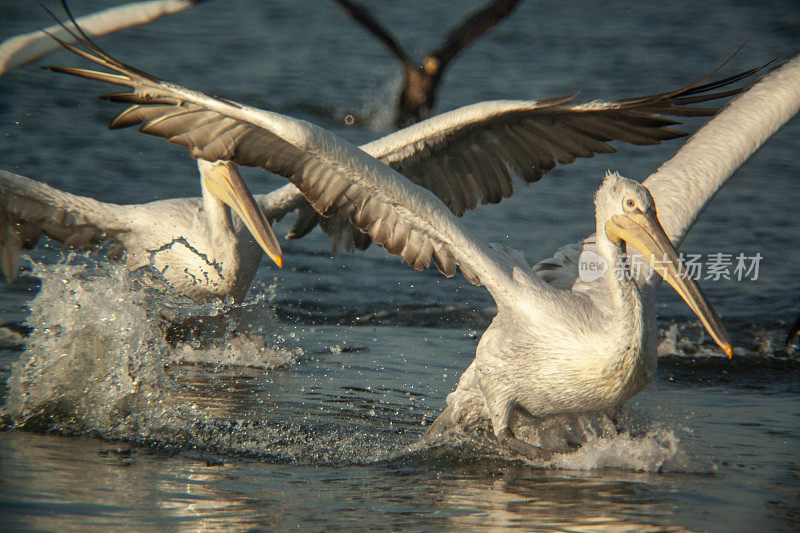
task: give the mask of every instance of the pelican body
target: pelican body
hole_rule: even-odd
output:
[[[475,359],[460,379],[456,390],[448,396],[448,407],[430,428],[429,433],[440,433],[454,426],[470,426],[489,418],[496,435],[527,455],[531,455],[531,449],[511,435],[514,411],[520,408],[533,417],[604,411],[619,405],[642,390],[656,370],[657,325],[654,305],[649,305],[626,256],[628,249],[638,250],[687,302],[729,357],[734,353],[719,319],[697,286],[682,272],[677,254],[658,220],[655,202],[647,188],[634,181],[609,173],[595,196],[596,235],[583,243],[583,249],[595,252],[608,267],[602,277],[590,282],[575,280],[571,288],[564,290],[547,281],[528,265],[520,253],[496,248],[497,252],[507,256],[504,270],[489,282],[482,278],[497,304],[498,313],[479,341]]]
[[[260,260],[262,248],[280,266],[281,250],[264,215],[247,189],[234,164],[224,162],[212,163],[198,159],[201,179],[202,198],[166,200],[137,205],[116,205],[70,194],[19,175],[0,170],[0,190],[3,200],[0,204],[0,251],[4,273],[10,282],[16,278],[20,248],[34,246],[42,234],[64,243],[65,247],[88,248],[109,240],[111,256],[123,257],[131,270],[150,266],[159,271],[172,287],[196,301],[232,296],[236,302],[242,299],[254,276]],[[269,205],[279,205],[276,199],[286,192],[281,190],[268,200]]]
[[[579,280],[574,261],[559,261],[570,253],[564,252],[532,269],[520,252],[502,246],[481,244],[461,225],[452,208],[433,192],[412,182],[388,165],[324,129],[299,120],[206,95],[165,82],[115,60],[90,43],[82,43],[90,52],[67,44],[69,49],[114,73],[55,66],[57,71],[134,88],[132,92],[109,97],[133,105],[111,124],[119,126],[139,125],[142,131],[187,147],[195,157],[261,167],[290,179],[320,214],[345,219],[414,268],[426,268],[432,261],[444,275],[452,276],[458,268],[473,283],[487,287],[499,311],[479,343],[476,355],[431,431],[490,419],[496,437],[517,452],[534,457],[542,451],[516,437],[510,428],[514,411],[519,409],[537,417],[606,409],[620,404],[642,389],[656,368],[654,292],[660,277],[668,281],[700,319],[706,329],[729,358],[734,351],[716,313],[680,264],[673,242],[679,242],[707,202],[735,169],[781,122],[767,132],[756,130],[757,141],[740,144],[736,154],[714,150],[715,134],[700,150],[735,162],[711,173],[649,178],[647,186],[609,173],[595,199],[596,233],[576,248],[592,251],[613,267],[623,256],[639,256],[652,266],[653,276],[643,277],[623,266],[620,277],[614,267],[592,283]],[[797,104],[799,59],[782,68],[792,73],[789,94]],[[484,184],[477,175],[468,174],[473,200]],[[515,151],[499,149],[498,158],[514,161]],[[699,195],[690,202],[670,189]],[[784,122],[797,110],[797,105],[779,115]],[[774,73],[764,83],[787,81]],[[640,127],[652,122],[640,115],[635,118]],[[487,168],[496,169],[491,160],[482,159]],[[417,134],[429,126],[419,123]],[[530,138],[524,133],[514,140]],[[692,151],[699,143],[688,143]]]

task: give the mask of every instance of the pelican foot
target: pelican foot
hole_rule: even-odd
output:
[[[512,432],[509,428],[504,428],[498,436],[498,441],[505,445],[515,453],[532,460],[548,460],[552,457],[553,452],[544,449],[530,444],[514,436]]]

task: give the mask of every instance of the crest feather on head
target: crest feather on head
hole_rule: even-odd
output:
[[[655,203],[647,187],[633,180],[624,177],[615,172],[607,171],[602,184],[595,194],[594,201],[596,210],[609,210],[616,211],[616,203],[620,204],[625,197],[630,196],[636,197],[640,200],[639,204],[647,208],[655,208]]]

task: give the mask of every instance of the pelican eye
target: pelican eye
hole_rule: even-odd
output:
[[[625,206],[630,209],[632,209],[635,207],[636,203],[634,199],[632,198],[628,198],[625,202]]]

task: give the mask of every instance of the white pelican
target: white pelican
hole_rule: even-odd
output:
[[[11,282],[16,278],[19,252],[22,247],[33,247],[43,233],[71,247],[87,248],[104,241],[111,242],[110,254],[124,257],[130,270],[152,265],[177,290],[197,301],[231,295],[237,302],[245,295],[259,264],[262,248],[280,267],[282,263],[280,247],[265,217],[275,220],[295,207],[297,202],[290,185],[262,199],[265,209],[261,211],[232,163],[198,160],[202,198],[166,200],[137,205],[116,205],[70,194],[22,176],[0,170],[0,257],[6,278]]]
[[[433,191],[458,216],[481,203],[496,203],[513,193],[513,175],[520,176],[527,184],[536,181],[559,164],[569,164],[577,158],[616,152],[606,141],[618,141],[641,145],[651,145],[686,135],[670,127],[679,123],[664,116],[711,116],[717,109],[681,106],[730,96],[738,90],[714,93],[709,92],[753,74],[755,70],[702,86],[698,82],[668,93],[616,101],[569,104],[575,95],[539,101],[494,101],[465,106],[430,119],[417,127],[408,128],[361,146],[362,150],[390,165],[416,183]],[[71,20],[40,31],[11,38],[0,46],[0,58],[7,55],[31,61],[52,51],[62,43],[80,42],[92,35],[103,35],[183,10],[204,0],[161,0],[149,2],[136,2],[73,19],[64,1],[63,6]],[[366,249],[371,239],[344,221],[320,217],[296,189],[288,187],[276,192],[280,205],[270,206],[259,199],[261,207],[275,213],[275,221],[285,214],[284,206],[291,204],[298,210],[298,219],[286,237],[301,238],[319,224],[332,241],[334,254],[340,246],[347,250]],[[498,0],[475,12],[453,31],[443,46],[431,55],[443,66],[471,41],[492,27],[513,10],[518,0]],[[382,29],[363,8],[348,2],[340,2],[354,18],[379,33]],[[110,127],[125,127],[138,118],[135,112],[132,118],[122,114]],[[246,256],[257,262],[261,252],[255,247]],[[42,37],[50,41],[45,48]]]
[[[709,142],[693,141],[682,152],[701,162],[676,157],[644,186],[610,173],[596,196],[596,237],[584,245],[592,248],[610,265],[622,264],[622,277],[612,268],[593,282],[574,281],[570,288],[558,288],[529,267],[521,253],[498,245],[485,246],[470,235],[442,201],[374,157],[325,130],[305,122],[199,93],[165,82],[122,64],[85,42],[97,55],[67,45],[76,53],[116,72],[112,74],[82,69],[52,66],[57,71],[134,88],[132,92],[111,99],[136,104],[121,115],[116,125],[141,125],[140,130],[188,147],[192,156],[210,159],[228,159],[244,165],[258,166],[289,178],[321,213],[347,218],[385,248],[416,268],[426,268],[432,260],[445,275],[452,275],[458,266],[469,281],[486,286],[497,304],[498,313],[480,341],[475,358],[448,399],[448,406],[434,425],[435,431],[488,418],[498,439],[518,452],[535,457],[541,450],[515,437],[511,425],[515,408],[539,416],[600,410],[620,404],[644,388],[656,366],[654,290],[658,283],[635,278],[619,259],[638,251],[677,290],[729,358],[734,353],[721,323],[700,291],[680,265],[670,236],[678,242],[722,183],[765,138],[797,110],[800,59],[794,60],[739,99],[731,109],[748,108],[750,99],[782,89],[778,105],[791,98],[793,104],[776,118],[770,109],[755,109],[757,124],[763,124],[762,114],[772,129],[749,132],[744,143],[738,137],[743,127],[736,116],[713,122]]]
[[[398,98],[395,122],[396,128],[408,126],[430,115],[435,101],[436,91],[447,66],[461,51],[494,27],[512,12],[520,0],[494,0],[473,13],[449,33],[446,39],[438,49],[428,52],[422,62],[418,64],[412,60],[395,38],[362,6],[350,0],[335,0],[345,9],[349,15],[382,42],[402,65],[404,77],[404,85]]]
[[[109,34],[126,28],[149,23],[165,15],[177,13],[200,3],[205,0],[151,0],[135,2],[114,7],[77,18],[76,22],[85,33],[93,37]],[[59,44],[51,38],[51,34],[67,42],[73,42],[69,31],[70,23],[58,24],[50,27],[10,38],[0,43],[0,77],[19,67],[36,60],[60,48]]]
[[[741,76],[702,86],[694,85],[660,95],[606,103],[568,104],[569,97],[536,102],[522,101],[486,102],[460,108],[362,146],[363,151],[380,159],[436,194],[458,216],[482,203],[497,202],[513,193],[512,177],[516,173],[527,182],[536,181],[558,163],[571,163],[575,158],[616,151],[605,141],[619,140],[637,144],[655,144],[684,134],[668,127],[676,123],[659,115],[710,115],[714,109],[679,106],[727,96],[735,91],[712,93],[707,92]],[[195,299],[232,295],[236,302],[244,296],[260,263],[262,247],[272,246],[272,259],[280,264],[279,248],[267,223],[268,237],[251,240],[240,222],[242,207],[232,219],[210,190],[203,190],[203,198],[174,199],[133,206],[119,206],[73,195],[13,174],[0,172],[0,189],[8,199],[6,206],[8,235],[0,240],[4,270],[9,281],[15,279],[19,249],[33,246],[42,232],[70,247],[86,248],[101,241],[113,241],[112,251],[124,251],[130,269],[153,265],[174,287]],[[319,223],[337,247],[365,249],[371,238],[341,219],[320,217],[294,185],[288,185],[268,195],[258,195],[255,200],[269,222],[278,220],[291,210],[298,209],[298,219],[287,236],[300,239]],[[201,159],[198,163],[202,174],[227,177],[230,186],[241,192],[244,206],[250,197],[233,163],[213,165]],[[112,129],[142,122],[156,108],[133,106],[114,120]],[[226,135],[245,134],[238,142],[251,135],[237,124],[229,124]],[[258,237],[264,230],[252,230],[259,220],[253,213],[244,223]],[[129,101],[130,95],[108,95],[111,100]],[[231,236],[229,243],[221,236]]]

